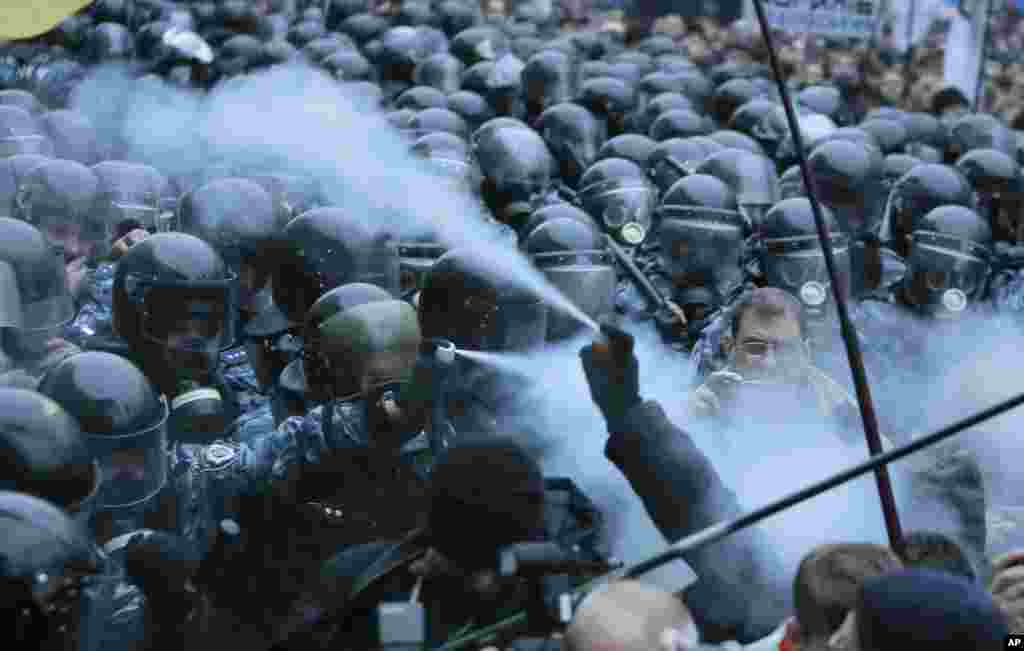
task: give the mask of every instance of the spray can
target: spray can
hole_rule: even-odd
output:
[[[634,337],[610,323],[604,322],[601,326],[600,334],[593,344],[593,350],[595,354],[608,364],[615,365],[625,365],[633,351],[634,343]]]

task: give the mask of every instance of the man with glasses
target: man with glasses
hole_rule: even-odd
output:
[[[838,384],[813,365],[805,339],[804,317],[800,301],[780,288],[767,287],[754,290],[742,298],[733,309],[731,319],[731,338],[722,338],[728,361],[726,368],[711,374],[704,383],[689,395],[688,410],[693,417],[721,420],[730,420],[742,410],[770,405],[778,413],[786,413],[789,407],[813,407],[812,412],[822,417],[835,419],[843,428],[857,425],[857,411],[852,397]]]

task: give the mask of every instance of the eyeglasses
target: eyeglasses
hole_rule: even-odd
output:
[[[768,341],[756,339],[748,339],[740,342],[739,346],[746,355],[756,358],[766,358],[770,352],[774,358],[781,359],[792,359],[800,357],[803,352],[803,342],[799,339],[790,339],[779,341]]]

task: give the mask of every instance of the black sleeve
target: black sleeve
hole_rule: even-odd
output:
[[[714,524],[738,516],[742,511],[735,496],[722,481],[708,459],[701,453],[687,433],[670,422],[658,404],[647,402],[635,407],[627,416],[628,433],[611,434],[606,449],[606,456],[619,468],[643,503],[652,520],[670,544]],[[772,581],[780,573],[757,529],[747,529],[710,545],[685,554],[684,558],[700,579],[686,591],[685,597],[705,640],[715,642],[735,639],[746,644],[771,633],[790,612],[788,581]]]

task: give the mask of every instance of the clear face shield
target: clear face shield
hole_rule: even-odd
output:
[[[662,209],[659,230],[662,265],[677,287],[691,286],[699,279],[713,279],[717,288],[730,275],[730,271],[739,271],[744,239],[743,219],[738,212],[698,207],[685,207],[669,206]]]
[[[217,281],[194,281],[187,284],[159,283],[128,274],[125,278],[125,290],[131,300],[140,306],[141,321],[140,328],[142,337],[165,352],[165,361],[169,367],[196,379],[208,377],[216,367],[219,352],[234,344],[234,278]]]
[[[533,263],[561,293],[596,322],[613,313],[618,281],[611,254],[606,251],[570,251],[539,254],[532,257]],[[581,327],[577,320],[551,307],[548,313],[548,338],[552,340],[563,339],[579,331]]]
[[[53,147],[49,140],[44,136],[37,134],[29,134],[27,135],[19,135],[0,138],[0,158],[4,158],[22,154],[34,154],[48,156],[53,155]]]
[[[11,328],[25,352],[38,353],[44,351],[47,340],[57,335],[75,316],[74,303],[68,289],[63,261],[63,252],[59,249],[54,249],[52,259],[42,261],[34,267],[22,266],[17,269],[9,262],[0,262],[0,327]]]
[[[161,397],[163,409],[159,421],[144,430],[121,436],[106,436],[88,435],[89,448],[97,459],[101,470],[102,480],[100,491],[99,508],[106,511],[137,508],[152,499],[162,490],[167,478],[167,423],[169,411],[166,399]]]
[[[637,246],[645,240],[652,226],[654,212],[657,206],[657,193],[649,183],[633,180],[611,179],[596,183],[581,189],[580,195],[585,206],[589,206],[588,213],[597,216],[607,232],[611,234],[620,242],[629,246]]]
[[[399,242],[398,249],[400,260],[400,287],[402,297],[420,290],[424,287],[425,280],[435,261],[445,253],[446,249],[443,245],[431,242]]]
[[[988,248],[971,241],[928,231],[917,231],[911,236],[908,273],[904,280],[904,290],[906,298],[923,312],[937,318],[956,318],[964,315],[973,302],[978,300],[984,292],[990,269]]]
[[[761,258],[763,270],[769,285],[784,289],[795,295],[800,301],[808,320],[811,324],[824,322],[834,308],[834,298],[832,294],[832,284],[818,238],[814,236],[795,237],[766,240]],[[845,235],[833,234],[832,239],[832,254],[837,267],[838,281],[844,297],[849,296],[851,268],[849,242]]]

